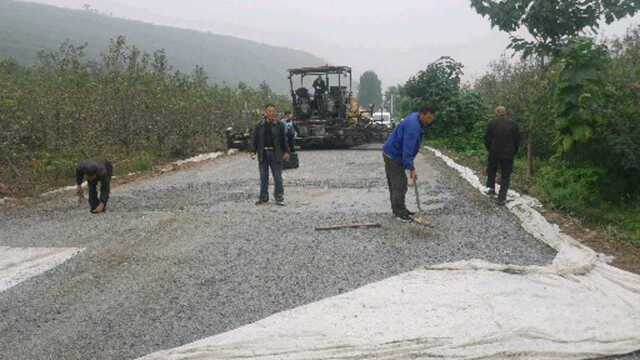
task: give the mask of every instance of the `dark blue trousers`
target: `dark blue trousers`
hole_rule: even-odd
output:
[[[259,162],[260,180],[260,200],[264,201],[268,201],[269,197],[268,193],[269,179],[269,168],[270,168],[274,179],[275,187],[274,196],[276,200],[283,200],[284,196],[284,189],[282,175],[283,167],[283,163],[282,159],[277,159],[273,151],[265,149],[263,159]]]

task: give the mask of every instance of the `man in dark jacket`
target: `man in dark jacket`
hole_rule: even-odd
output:
[[[435,113],[433,109],[429,107],[425,107],[420,112],[416,112],[409,115],[397,126],[387,140],[383,147],[383,156],[390,194],[391,205],[394,216],[404,221],[410,221],[413,214],[406,207],[405,202],[405,198],[408,186],[408,181],[405,171],[409,171],[410,177],[413,182],[417,181],[417,174],[414,165],[414,160],[420,148],[424,133],[424,128],[432,123],[435,119]]]
[[[312,85],[314,89],[313,107],[319,112],[317,113],[323,114],[326,110],[325,95],[326,89],[327,91],[327,86],[325,82],[320,75],[319,75],[313,83]]]
[[[505,107],[500,106],[495,109],[496,118],[489,122],[485,135],[485,145],[489,153],[487,175],[487,179],[488,195],[495,195],[495,182],[498,168],[500,168],[501,175],[500,190],[498,197],[498,202],[501,206],[505,204],[511,176],[513,169],[514,158],[518,151],[520,143],[520,134],[517,124],[507,116],[507,111]]]
[[[269,167],[273,175],[275,186],[274,196],[276,200],[277,205],[284,206],[284,189],[282,177],[283,161],[289,160],[289,147],[284,124],[277,119],[276,107],[272,104],[268,104],[265,108],[265,117],[256,126],[253,132],[252,147],[253,156],[257,155],[259,164],[260,178],[260,195],[256,205],[260,205],[268,203]]]
[[[112,165],[109,161],[101,160],[86,160],[78,163],[76,170],[76,175],[77,193],[80,198],[84,197],[82,186],[85,177],[88,183],[90,212],[95,214],[105,212],[110,193],[110,181],[113,174],[113,169]],[[100,181],[100,193],[98,197],[97,185]]]
[[[299,162],[298,155],[295,150],[295,138],[298,132],[298,127],[293,121],[293,116],[290,111],[286,111],[285,116],[282,120],[283,125],[284,124],[287,140],[289,147],[289,151],[290,155],[288,160],[283,162],[283,169],[293,169],[299,167]]]
[[[291,154],[295,152],[295,138],[298,133],[298,129],[297,125],[293,121],[293,115],[290,111],[286,111],[284,117],[282,121],[285,127],[285,130],[289,147],[289,151]]]
[[[326,84],[321,75],[319,75],[314,81],[312,85],[314,89],[314,97],[319,96],[320,96],[326,92]]]

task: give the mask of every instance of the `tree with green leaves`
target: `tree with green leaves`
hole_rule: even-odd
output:
[[[381,106],[383,101],[382,97],[381,82],[377,75],[374,71],[369,70],[363,73],[360,78],[358,89],[358,99],[361,105],[366,107],[372,105]]]
[[[571,151],[576,145],[589,142],[593,136],[603,99],[602,90],[605,83],[603,76],[609,57],[606,47],[595,44],[591,38],[578,38],[563,50],[560,62],[560,70],[555,95],[555,99],[558,105],[559,114],[556,126],[559,133],[559,150],[563,153]]]
[[[473,87],[482,97],[490,109],[494,109],[498,106],[506,106],[513,114],[513,120],[519,124],[521,129],[526,129],[528,137],[536,151],[537,157],[549,157],[555,153],[554,138],[556,134],[554,125],[557,114],[554,104],[552,93],[548,90],[551,82],[555,82],[555,78],[551,78],[552,73],[544,75],[533,59],[519,62],[514,62],[504,55],[500,60],[491,64],[489,72],[477,80]],[[529,127],[531,123],[536,125]]]
[[[408,80],[404,87],[404,93],[422,104],[415,104],[415,106],[427,105],[436,108],[436,110],[442,110],[449,99],[457,95],[460,89],[461,78],[464,66],[450,57],[442,57],[430,64],[429,64],[425,70],[422,70]]]
[[[511,37],[509,48],[521,53],[526,58],[533,55],[543,58],[557,54],[572,37],[581,34],[586,31],[596,32],[603,21],[609,24],[626,17],[635,15],[640,9],[640,2],[636,0],[471,0],[471,6],[481,15],[490,19],[492,26],[509,33]],[[527,30],[533,40],[528,40],[516,34],[521,30]]]
[[[544,77],[549,59],[560,53],[572,38],[587,31],[596,32],[603,21],[609,24],[626,17],[635,15],[640,9],[640,1],[634,0],[471,0],[471,6],[481,15],[490,19],[492,26],[510,34],[511,40],[509,48],[520,53],[524,59],[535,56],[540,64],[542,78]],[[527,154],[528,160],[527,175],[531,176],[533,172],[533,143],[532,134],[535,128],[535,124],[533,120],[527,127]],[[517,34],[523,30],[527,31],[532,39],[526,39]]]
[[[401,89],[401,98],[406,98],[401,103],[404,114],[410,111],[414,111],[424,106],[430,106],[436,110],[438,119],[427,134],[434,138],[440,138],[454,148],[459,149],[466,147],[475,142],[481,142],[478,130],[486,124],[484,103],[477,93],[461,88],[461,78],[463,74],[463,65],[450,57],[441,57],[426,68],[410,78]]]

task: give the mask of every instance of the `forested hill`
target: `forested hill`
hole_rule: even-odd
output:
[[[265,81],[276,91],[283,93],[288,91],[288,82],[286,78],[286,69],[292,67],[317,65],[324,64],[325,61],[306,52],[268,45],[233,37],[176,28],[116,18],[83,10],[73,10],[37,4],[5,0],[0,0],[0,56],[11,57],[26,65],[35,62],[38,51],[44,49],[56,49],[66,38],[77,44],[88,42],[87,54],[92,58],[98,57],[107,47],[110,39],[123,35],[127,37],[127,42],[136,46],[149,53],[159,49],[165,49],[170,62],[176,70],[191,73],[196,65],[202,65],[212,81],[236,86],[241,81],[253,86]]]

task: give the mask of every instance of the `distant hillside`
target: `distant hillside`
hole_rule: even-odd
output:
[[[292,67],[317,65],[324,64],[325,61],[306,52],[280,47],[271,46],[233,37],[156,25],[146,23],[115,18],[86,11],[65,9],[44,5],[6,0],[0,0],[0,56],[10,56],[22,63],[28,64],[34,61],[39,50],[46,49],[56,49],[66,38],[76,43],[88,42],[88,55],[94,59],[107,47],[110,39],[120,35],[126,35],[128,43],[133,44],[150,53],[159,49],[165,49],[172,65],[175,69],[191,73],[196,64],[203,66],[212,81],[234,85],[241,81],[254,86],[265,80],[275,91],[283,93],[288,91],[288,82],[286,78],[286,69]]]

